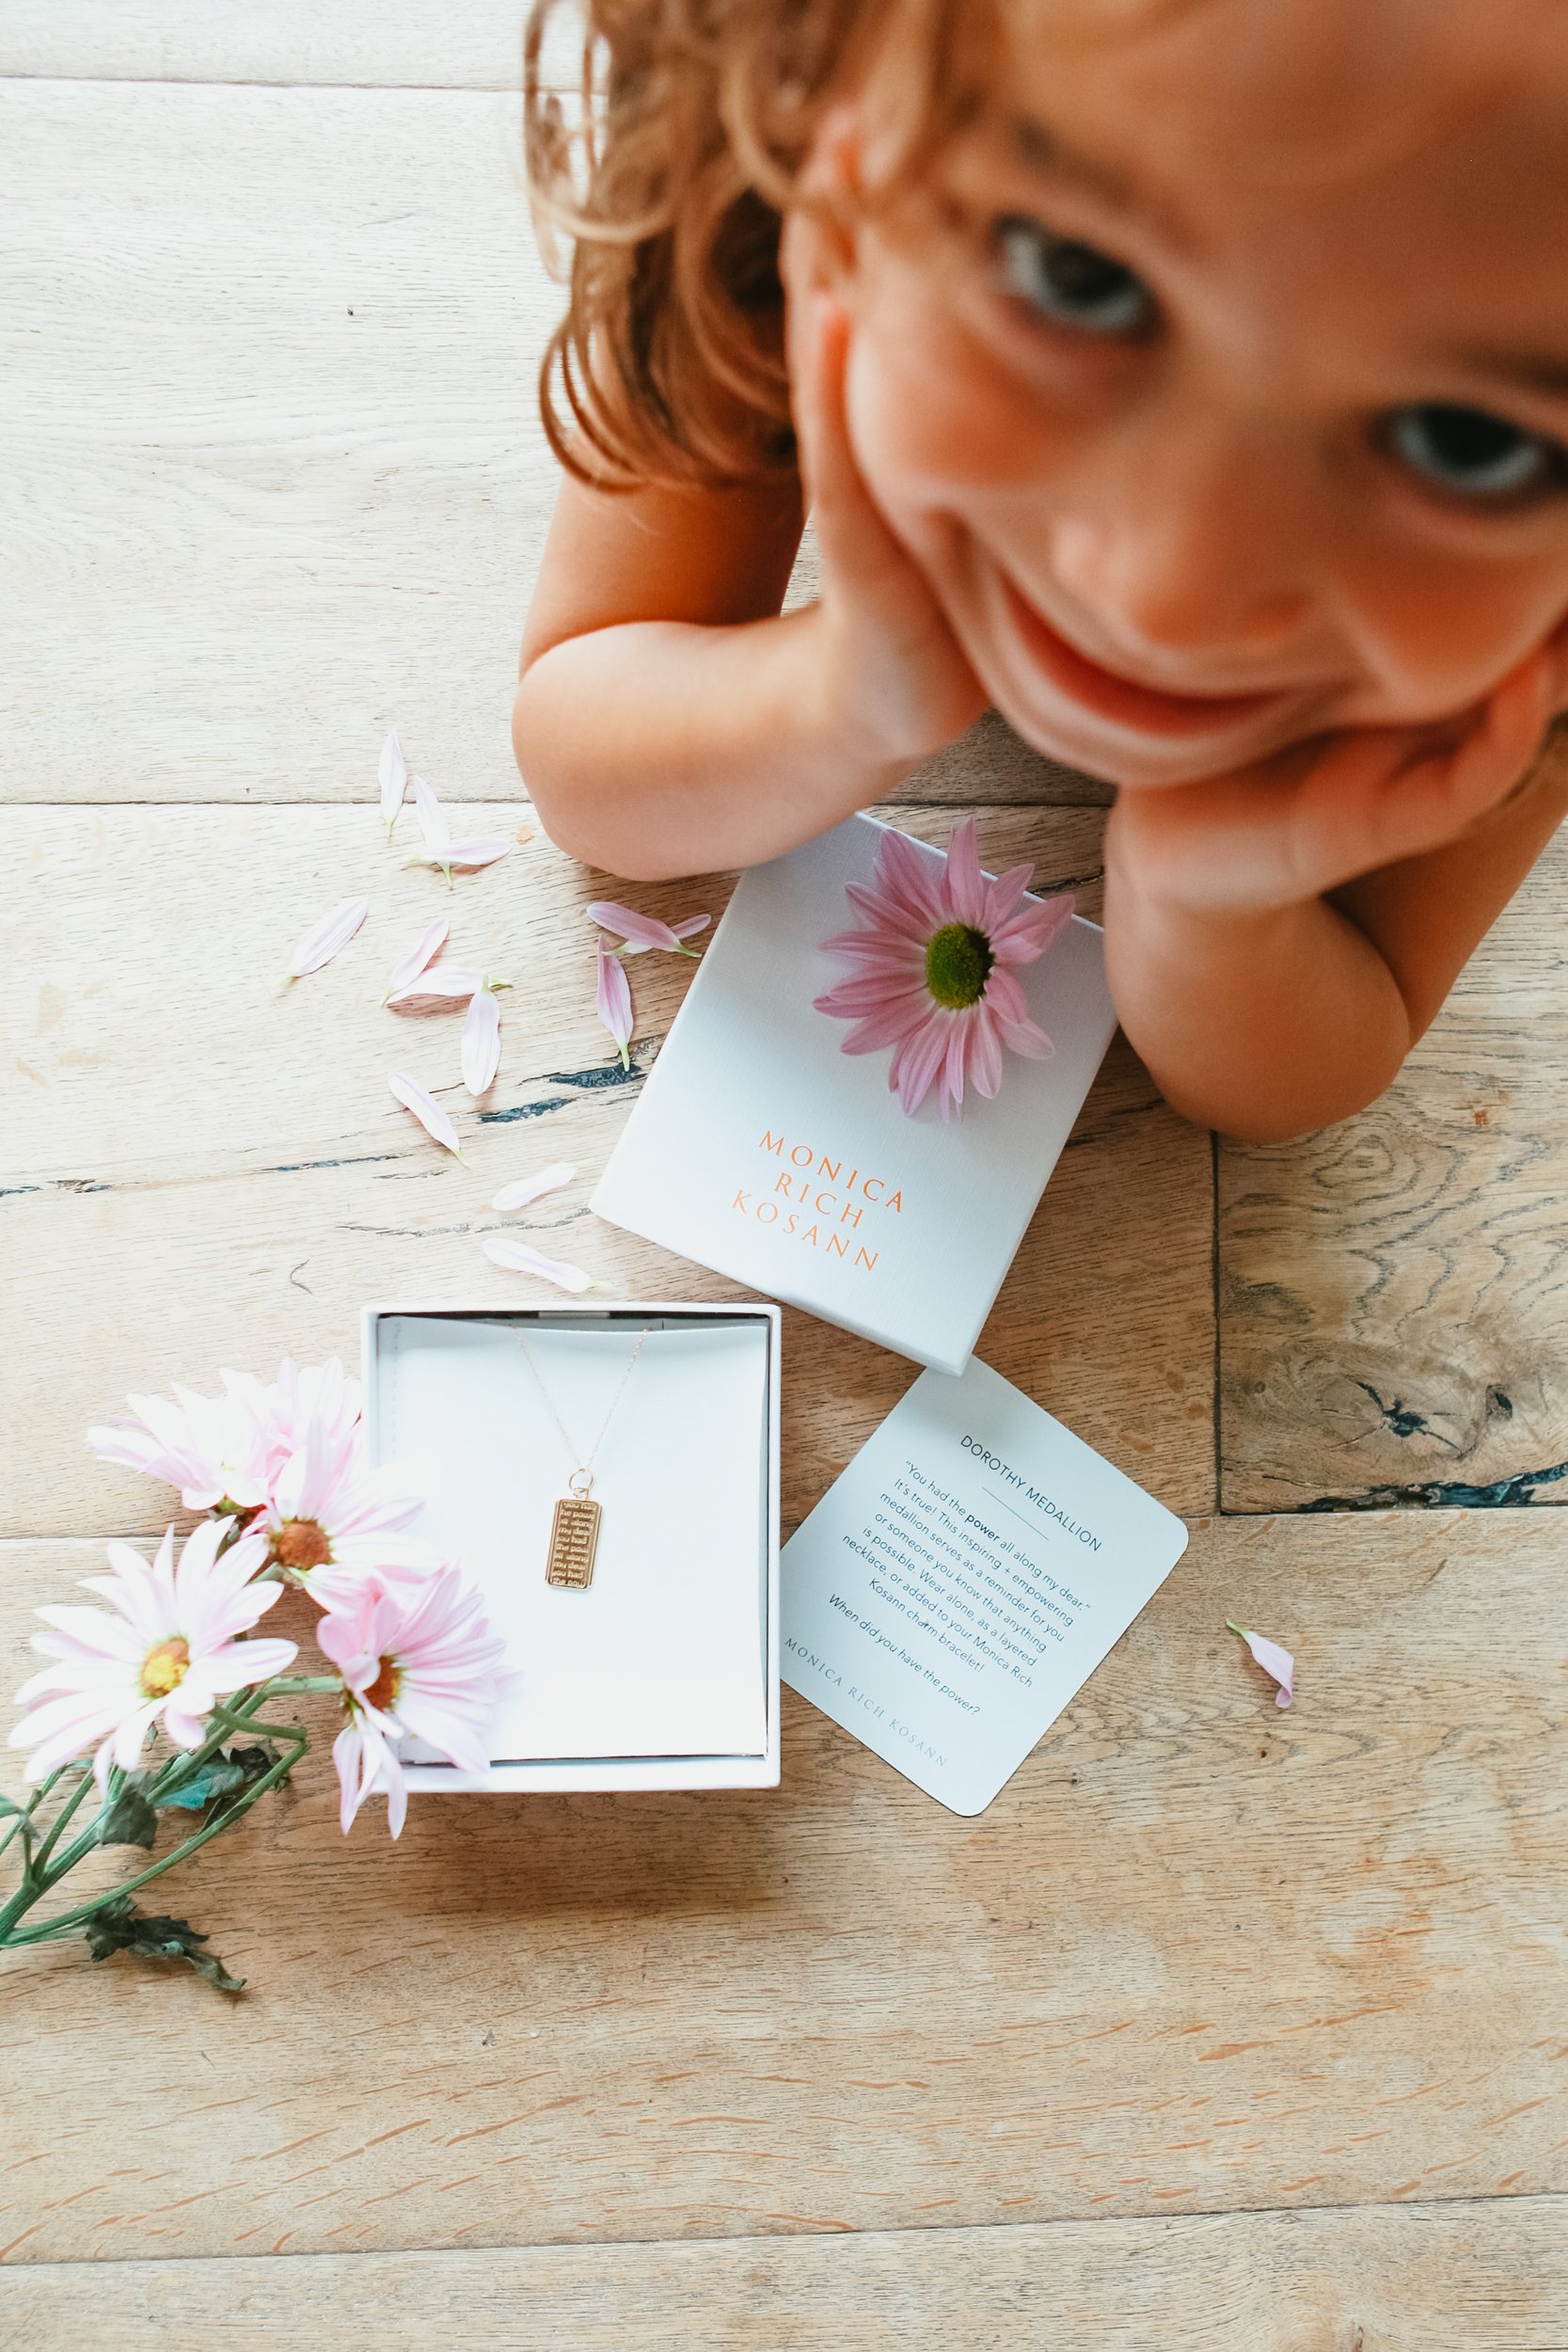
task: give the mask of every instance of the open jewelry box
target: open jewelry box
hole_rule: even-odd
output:
[[[409,1788],[418,1790],[603,1790],[775,1786],[779,1779],[780,1309],[768,1304],[567,1303],[523,1307],[375,1303],[363,1310],[364,1425],[371,1462],[401,1461],[427,1503],[415,1526],[480,1587],[491,1627],[504,1637],[517,1689],[498,1712],[489,1771],[463,1772],[409,1742],[404,1753]],[[573,1512],[591,1465],[594,1511]]]

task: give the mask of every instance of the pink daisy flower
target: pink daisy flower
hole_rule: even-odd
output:
[[[333,1603],[317,1627],[317,1641],[342,1678],[346,1722],[334,1743],[333,1756],[341,1788],[341,1822],[345,1833],[372,1790],[385,1789],[390,1836],[399,1836],[406,1816],[407,1789],[396,1742],[407,1736],[421,1739],[465,1770],[483,1771],[489,1763],[488,1733],[491,1717],[511,1678],[500,1669],[504,1645],[489,1631],[477,1595],[455,1569],[446,1565],[414,1594],[393,1594],[370,1580]]]
[[[294,1643],[277,1639],[239,1640],[281,1596],[278,1583],[252,1581],[268,1556],[264,1539],[246,1535],[219,1552],[228,1524],[208,1518],[190,1533],[175,1565],[173,1528],[167,1530],[150,1565],[124,1542],[106,1546],[113,1575],[82,1579],[85,1587],[103,1596],[110,1607],[47,1606],[37,1612],[51,1630],[34,1636],[33,1647],[57,1661],[32,1677],[18,1693],[17,1704],[32,1708],[9,1734],[9,1745],[34,1748],[24,1770],[35,1783],[90,1750],[99,1785],[106,1785],[111,1762],[129,1772],[137,1766],[149,1732],[158,1724],[175,1745],[194,1750],[205,1736],[204,1720],[219,1698],[283,1672],[297,1655]]]
[[[100,1458],[135,1469],[179,1488],[183,1503],[192,1510],[253,1509],[267,1500],[271,1461],[263,1391],[260,1383],[226,1374],[226,1394],[216,1398],[202,1397],[176,1383],[172,1401],[160,1396],[133,1394],[127,1399],[133,1413],[87,1431],[87,1444]]]
[[[350,1438],[361,1415],[361,1389],[335,1357],[323,1365],[300,1370],[290,1358],[282,1360],[277,1381],[269,1385],[247,1374],[223,1371],[224,1395],[208,1399],[176,1384],[173,1400],[135,1394],[128,1399],[135,1417],[124,1416],[87,1432],[87,1444],[101,1458],[129,1466],[180,1488],[182,1502],[193,1510],[255,1511],[269,1502],[277,1474],[303,1443],[306,1427],[315,1418],[324,1421],[335,1443]]]
[[[1004,1048],[1037,1060],[1052,1055],[1051,1041],[1030,1017],[1016,970],[1039,959],[1073,914],[1070,894],[1041,901],[1026,896],[1034,866],[1022,864],[991,880],[980,868],[973,818],[955,827],[945,857],[935,858],[909,836],[891,828],[883,833],[871,885],[849,884],[847,895],[866,924],[822,942],[823,951],[851,963],[852,973],[814,1002],[817,1010],[854,1025],[841,1045],[848,1055],[893,1049],[888,1083],[911,1116],[937,1088],[944,1118],[962,1105],[966,1085],[989,1100],[1002,1085]]]
[[[323,1606],[331,1606],[369,1576],[425,1572],[436,1563],[433,1548],[405,1532],[422,1508],[422,1498],[406,1490],[397,1465],[368,1468],[360,1456],[357,1419],[347,1420],[343,1402],[327,1393],[320,1401],[322,1408],[305,1422],[299,1445],[277,1474],[265,1507],[251,1526],[266,1537],[270,1560],[311,1593]]]

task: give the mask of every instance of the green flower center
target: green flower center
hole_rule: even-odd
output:
[[[937,930],[927,942],[926,953],[926,981],[928,992],[938,1003],[951,1009],[964,1009],[980,1002],[995,960],[989,939],[981,931],[956,921]]]

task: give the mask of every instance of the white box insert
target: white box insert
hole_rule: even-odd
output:
[[[518,1306],[388,1303],[367,1306],[363,1320],[366,1436],[372,1462],[403,1461],[427,1503],[417,1527],[475,1582],[521,1682],[497,1716],[490,1770],[467,1773],[410,1745],[407,1773],[412,1789],[588,1789],[772,1786],[779,1780],[778,1599],[780,1313],[769,1304],[577,1303]],[[589,1448],[642,1331],[648,1335],[607,1429],[594,1469],[594,1494],[604,1513],[594,1580],[587,1593],[550,1588],[544,1576],[551,1518],[575,1463],[517,1338],[519,1332],[578,1450]]]

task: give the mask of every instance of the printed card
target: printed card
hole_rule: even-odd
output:
[[[783,1551],[783,1678],[938,1801],[962,1816],[984,1811],[1169,1573],[1187,1544],[1185,1525],[977,1358],[959,1377],[926,1371],[816,1506]]]

